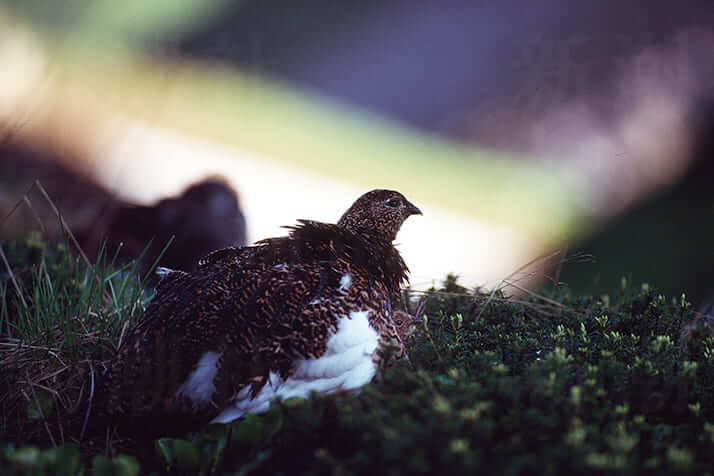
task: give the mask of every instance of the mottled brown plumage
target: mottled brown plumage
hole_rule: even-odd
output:
[[[270,395],[287,396],[292,385],[313,390],[351,388],[374,373],[350,368],[350,356],[364,348],[377,367],[392,344],[399,353],[402,341],[392,319],[392,305],[398,301],[400,286],[406,281],[408,269],[392,242],[406,217],[422,212],[397,192],[377,189],[360,197],[335,225],[301,219],[284,237],[266,239],[250,247],[220,249],[201,260],[195,273],[171,272],[158,284],[156,297],[113,361],[98,391],[102,413],[119,417],[148,417],[176,422],[179,415],[199,422],[228,421],[250,411],[261,411]],[[380,344],[372,353],[367,343],[371,331]],[[366,316],[370,329],[359,328],[361,317]],[[345,325],[358,328],[350,335]],[[347,357],[341,359],[342,346]],[[364,359],[354,361],[364,366]]]

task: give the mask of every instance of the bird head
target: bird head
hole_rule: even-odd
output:
[[[400,192],[378,189],[366,193],[357,199],[338,221],[338,225],[359,234],[377,237],[392,242],[396,237],[397,233],[405,220],[410,216],[415,214],[422,215],[421,210],[407,200]]]

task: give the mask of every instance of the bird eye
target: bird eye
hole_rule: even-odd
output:
[[[391,199],[386,202],[386,206],[395,208],[399,206],[399,200],[395,198]]]

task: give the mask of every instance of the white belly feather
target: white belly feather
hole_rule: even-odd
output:
[[[349,316],[338,319],[337,330],[329,336],[325,353],[317,359],[302,359],[295,362],[292,374],[285,380],[271,371],[268,381],[254,398],[250,398],[250,387],[246,387],[238,394],[235,402],[220,413],[212,422],[217,423],[227,423],[249,413],[258,413],[266,411],[274,398],[308,397],[311,392],[329,393],[334,391],[356,389],[370,382],[376,373],[376,367],[371,358],[378,345],[378,334],[368,323],[369,310],[351,312]],[[213,381],[216,373],[203,371],[200,376],[208,381],[201,381],[201,385],[195,385],[198,378],[197,373],[201,367],[197,368],[179,390],[199,405],[210,401],[208,390],[214,390]],[[207,360],[214,364],[215,352],[205,354],[201,361]],[[189,388],[199,390],[190,392]]]
[[[212,403],[212,398],[215,391],[214,379],[217,373],[217,363],[222,354],[216,352],[210,351],[203,354],[196,367],[189,376],[179,388],[176,394],[188,397],[191,400],[194,411],[203,408]]]

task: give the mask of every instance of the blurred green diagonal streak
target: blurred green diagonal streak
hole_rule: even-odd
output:
[[[133,47],[147,46],[149,42],[185,31],[197,26],[219,13],[228,0],[121,0],[67,0],[57,1],[35,0],[0,0],[0,6],[5,5],[13,15],[32,24],[49,36],[63,39],[68,46],[77,43],[97,45],[115,45],[120,44]]]
[[[112,15],[119,3],[97,0],[96,4],[83,11],[82,26],[68,41],[60,41],[40,28],[51,67],[41,79],[42,90],[60,112],[63,106],[109,118],[117,114],[146,121],[151,124],[222,142],[240,149],[341,179],[365,185],[377,184],[398,189],[411,196],[483,221],[500,224],[533,237],[543,244],[557,243],[587,230],[593,198],[584,178],[552,163],[511,158],[495,152],[477,149],[419,132],[377,116],[337,103],[268,78],[245,73],[213,63],[172,62],[144,55],[125,41],[132,16],[136,16],[135,32],[161,32],[160,24],[172,24],[172,15],[181,20],[188,12],[210,11],[221,2],[209,2],[213,7],[199,7],[196,1],[182,0],[172,7],[161,10],[162,2],[142,7],[132,0],[126,11]],[[118,39],[117,48],[101,42],[94,43],[92,31],[102,25]],[[31,10],[38,2],[31,0],[24,8]],[[80,2],[73,0],[69,4],[77,10]]]
[[[383,118],[347,107],[267,78],[246,74],[214,64],[173,63],[126,53],[72,49],[54,59],[58,92],[100,108],[110,114],[117,113],[144,120],[155,125],[222,142],[240,149],[348,181],[364,184],[382,183],[437,205],[484,221],[503,225],[528,234],[544,243],[555,243],[586,231],[592,198],[583,178],[557,166],[529,160],[520,160],[498,153],[470,147],[412,130]]]

